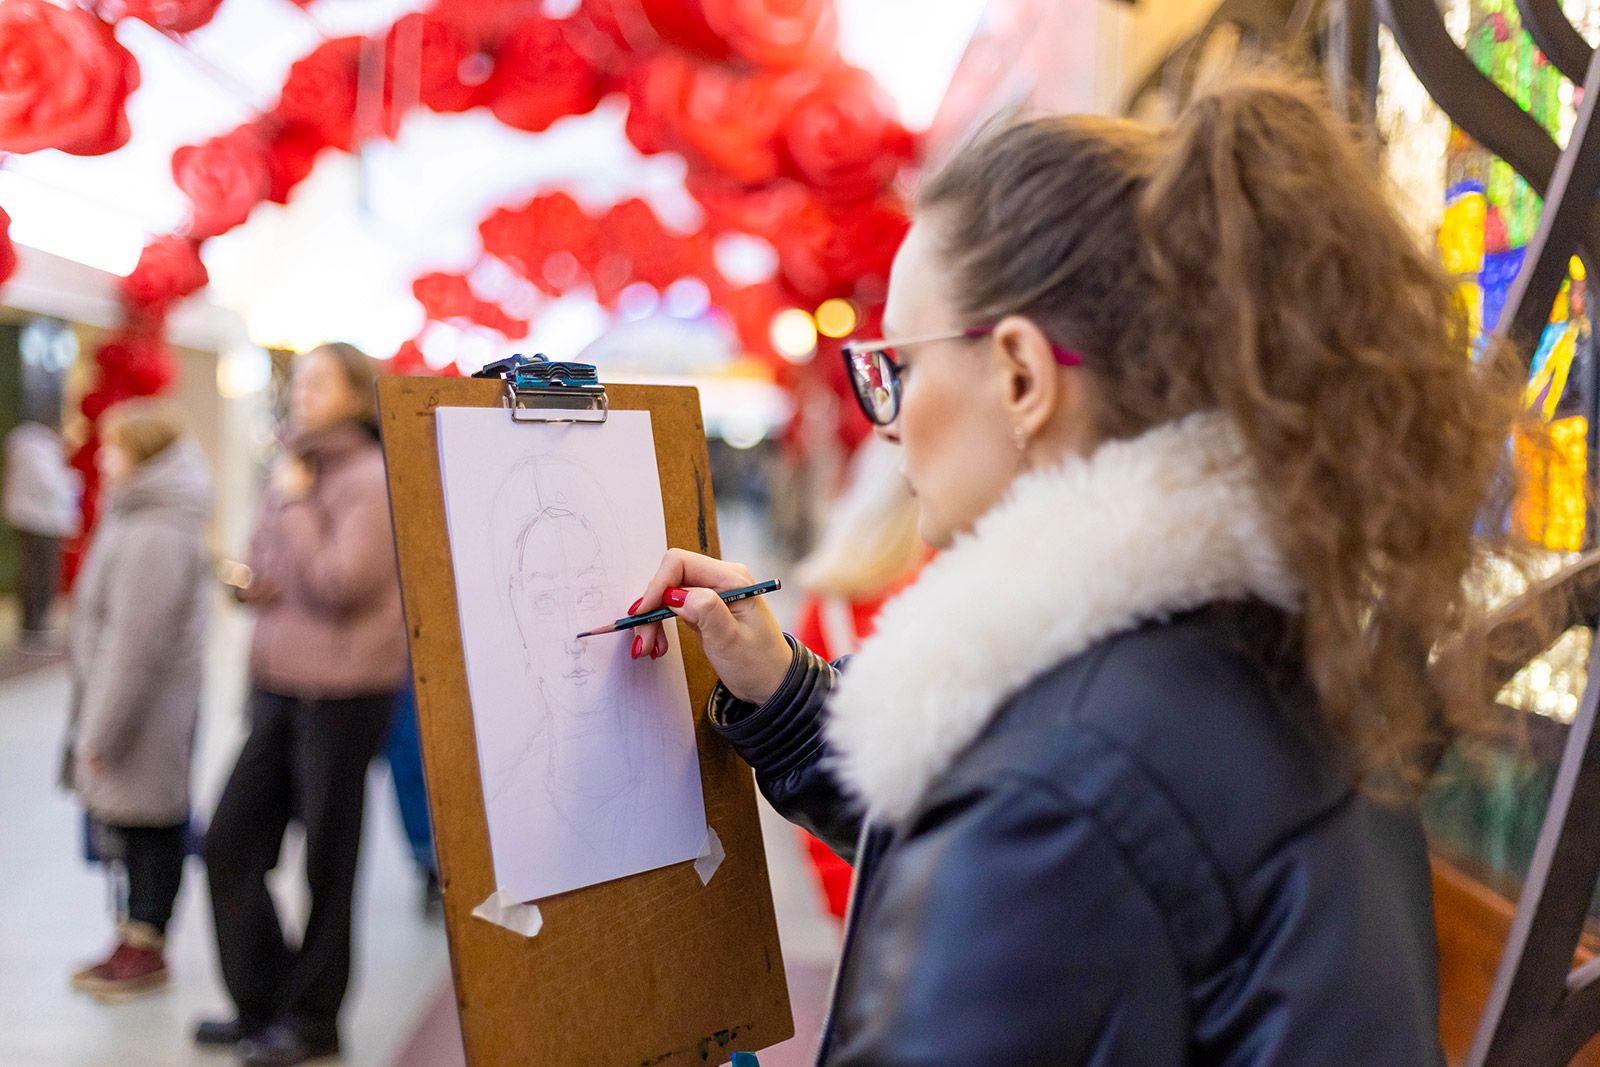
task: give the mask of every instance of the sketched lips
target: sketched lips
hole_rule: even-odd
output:
[[[568,679],[580,683],[595,673],[592,669],[580,667],[566,673],[562,676]]]

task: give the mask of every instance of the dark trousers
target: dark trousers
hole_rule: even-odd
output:
[[[185,822],[169,827],[136,827],[109,825],[104,828],[117,839],[126,878],[126,889],[122,911],[127,920],[147,924],[163,935],[170,920],[181,884],[185,854]]]
[[[279,1019],[312,1031],[332,1032],[348,984],[352,951],[352,907],[362,825],[366,769],[384,739],[394,701],[393,695],[333,700],[302,700],[256,691],[252,698],[252,727],[206,834],[204,846],[222,976],[247,1032]],[[311,907],[306,929],[297,948],[287,945],[265,878],[278,862],[284,833],[291,818],[304,826]]]
[[[19,546],[18,592],[22,611],[22,627],[25,632],[40,632],[49,629],[51,608],[57,595],[61,578],[62,544],[60,539],[17,531]]]

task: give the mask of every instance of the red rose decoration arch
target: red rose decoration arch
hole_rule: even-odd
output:
[[[853,299],[866,322],[875,315],[890,260],[908,222],[894,185],[918,151],[871,75],[842,63],[836,48],[837,19],[832,0],[582,0],[567,18],[548,18],[532,0],[437,0],[371,37],[330,38],[291,65],[275,105],[231,131],[173,153],[172,177],[192,205],[185,229],[152,242],[122,286],[128,324],[97,353],[100,381],[83,406],[92,422],[117,400],[166,389],[175,366],[162,341],[164,317],[172,304],[207,284],[199,252],[204,240],[242,224],[261,201],[286,203],[325,150],[350,151],[372,138],[394,136],[412,109],[454,114],[483,106],[512,128],[541,132],[563,117],[590,112],[605,95],[622,94],[629,104],[625,135],[641,153],[677,152],[688,162],[687,186],[705,212],[697,233],[674,233],[645,202],[632,199],[593,217],[565,192],[546,191],[490,212],[478,226],[483,260],[495,260],[548,298],[583,289],[611,305],[635,282],[663,290],[684,277],[702,281],[744,347],[795,374],[770,348],[767,329],[776,311],[837,296]],[[0,0],[0,153],[54,148],[85,155],[110,152],[127,141],[126,99],[140,81],[136,62],[112,35],[115,20],[134,17],[178,36],[208,23],[222,0],[104,0],[95,9],[58,7],[46,0]],[[412,289],[429,324],[393,356],[392,371],[427,374],[426,335],[444,327],[522,337],[529,323],[474,289],[474,270],[424,275]],[[777,251],[777,276],[759,285],[734,285],[719,272],[713,250],[721,236],[761,236]],[[0,224],[0,281],[14,261]],[[93,440],[77,461],[93,482]]]

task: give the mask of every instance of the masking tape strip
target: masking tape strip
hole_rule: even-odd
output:
[[[694,866],[704,885],[708,885],[712,877],[725,858],[725,850],[716,833],[708,824],[706,842],[700,855],[696,860]]]
[[[527,938],[536,936],[542,927],[542,916],[536,904],[516,901],[502,889],[495,892],[472,912],[473,916],[502,927]]]

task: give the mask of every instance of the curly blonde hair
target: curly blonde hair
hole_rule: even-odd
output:
[[[1481,674],[1427,677],[1427,652],[1474,622],[1464,580],[1486,548],[1473,531],[1503,472],[1507,436],[1519,414],[1517,362],[1497,347],[1473,362],[1470,325],[1455,284],[1409,232],[1380,187],[1371,158],[1311,83],[1280,73],[1259,71],[1199,94],[1169,130],[1085,116],[1031,119],[998,129],[952,159],[920,192],[919,208],[933,214],[972,322],[1025,314],[1057,341],[1082,353],[1092,386],[1097,431],[1103,439],[1128,437],[1200,409],[1220,409],[1238,425],[1265,489],[1276,539],[1306,590],[1295,633],[1327,719],[1370,771],[1416,783],[1445,732],[1488,720]]]

